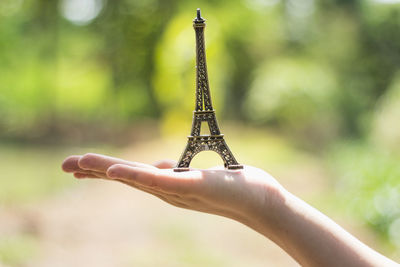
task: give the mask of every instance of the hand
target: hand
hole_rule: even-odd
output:
[[[77,178],[99,178],[117,181],[154,195],[168,203],[178,207],[185,208],[220,215],[234,219],[250,226],[251,222],[249,218],[257,219],[257,215],[265,213],[266,208],[273,209],[274,205],[279,199],[281,187],[276,180],[264,171],[247,165],[241,170],[210,169],[206,170],[192,170],[185,172],[174,172],[171,168],[176,164],[172,161],[164,160],[151,165],[114,158],[102,155],[89,153],[82,156],[71,156],[66,158],[62,166],[63,170],[73,174]],[[265,212],[260,212],[261,208]]]

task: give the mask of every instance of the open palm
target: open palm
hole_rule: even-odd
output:
[[[262,207],[271,202],[268,193],[273,196],[275,191],[279,190],[280,186],[277,181],[264,171],[247,165],[243,170],[226,170],[222,168],[216,168],[204,170],[198,170],[194,169],[186,172],[174,172],[172,168],[176,164],[169,160],[160,161],[152,165],[137,162],[133,162],[97,154],[90,153],[82,156],[71,156],[65,159],[62,166],[63,170],[74,174],[75,178],[99,178],[118,181],[156,196],[168,203],[178,207],[190,209],[224,216],[246,223],[250,212],[257,215],[257,208]]]

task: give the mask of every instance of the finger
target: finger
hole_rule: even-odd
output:
[[[117,181],[142,191],[153,195],[157,197],[167,203],[178,207],[184,208],[188,208],[188,206],[184,203],[182,201],[178,200],[178,196],[176,194],[160,193],[161,192],[136,184],[131,183],[133,182],[124,181],[126,180],[114,179]]]
[[[155,169],[155,167],[151,165],[146,164],[137,162],[133,162],[120,159],[103,155],[92,153],[88,153],[83,156],[79,159],[78,164],[81,169],[87,170],[91,170],[105,173],[110,166],[117,164],[123,164],[136,167],[148,168],[152,168]]]
[[[176,195],[160,194],[162,193],[156,191],[137,184],[136,185],[123,180],[115,179],[115,180],[130,186],[132,186],[140,190],[153,195],[170,204],[179,207],[183,208],[187,208],[187,205],[180,201],[176,199],[177,197]],[[79,179],[88,178],[107,178],[107,176],[103,173],[92,171],[83,170],[82,172],[76,172],[72,175],[77,178]]]
[[[175,167],[177,162],[173,160],[165,159],[166,160],[161,160],[154,163],[153,162],[153,166],[154,166],[160,169],[167,169]]]
[[[117,164],[109,168],[107,172],[107,176],[114,180],[115,178],[133,182],[157,190],[168,193],[187,194],[196,190],[202,176],[200,171],[174,172],[170,170],[153,169],[133,167],[125,165]]]
[[[70,156],[65,159],[62,164],[62,170],[66,172],[73,172],[81,170],[78,165],[78,162],[81,157],[82,156],[72,155],[74,156]]]
[[[82,171],[73,172],[75,173],[79,173],[86,174],[90,176],[90,178],[100,178],[109,179],[105,173],[103,172],[99,172],[87,170],[80,170]]]
[[[75,178],[81,179],[82,178],[100,178],[96,176],[91,174],[85,173],[76,172],[73,174]]]

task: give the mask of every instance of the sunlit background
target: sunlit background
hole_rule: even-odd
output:
[[[60,165],[66,155],[96,152],[150,163],[162,158],[179,159],[190,131],[195,91],[195,42],[192,24],[196,8],[200,7],[207,24],[205,35],[211,92],[221,130],[239,162],[257,166],[271,173],[287,188],[331,217],[370,246],[395,260],[400,258],[400,0],[233,0],[227,1],[127,0],[0,0],[0,266],[296,266],[295,262],[273,244],[256,233],[230,220],[171,207],[157,199],[120,184],[92,180],[78,181],[61,172]],[[221,164],[222,160],[214,152],[203,152],[194,159],[193,166],[206,167]]]

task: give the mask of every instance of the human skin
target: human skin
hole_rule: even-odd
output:
[[[211,169],[203,170],[192,170],[184,172],[174,172],[172,168],[176,163],[168,160],[160,161],[152,165],[124,160],[97,154],[89,153],[82,156],[70,156],[63,161],[62,168],[65,172],[72,173],[77,178],[94,178],[118,181],[135,188],[154,195],[168,203],[178,207],[214,214],[230,218],[246,225],[273,241],[283,249],[302,266],[398,266],[400,265],[373,250],[347,232],[332,220],[283,188],[272,176],[260,169],[246,165],[242,170]]]

